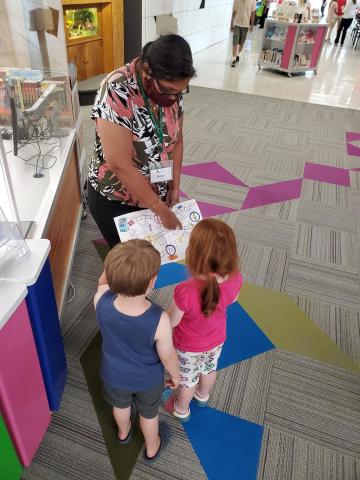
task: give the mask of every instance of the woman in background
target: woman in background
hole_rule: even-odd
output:
[[[343,14],[343,18],[342,18],[338,28],[336,38],[334,44],[338,45],[340,38],[341,34],[341,41],[340,46],[342,47],[344,43],[346,37],[347,31],[356,15],[357,9],[360,9],[360,0],[348,0],[345,6]]]

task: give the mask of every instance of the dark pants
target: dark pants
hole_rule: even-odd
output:
[[[142,209],[125,205],[117,201],[108,199],[98,192],[95,191],[88,181],[88,203],[89,209],[98,227],[104,238],[110,247],[111,248],[120,241],[118,233],[113,219],[117,216],[137,211]]]
[[[342,18],[340,24],[338,28],[336,37],[335,42],[336,45],[339,41],[341,33],[342,31],[341,44],[342,46],[344,43],[348,28],[349,28],[353,20],[352,18]]]
[[[327,3],[327,0],[323,0],[322,2],[321,9],[321,17],[322,19],[324,15],[324,11]]]
[[[262,29],[264,28],[265,21],[268,15],[269,9],[270,8],[264,8],[264,10],[262,16],[260,17],[259,24],[259,28]]]

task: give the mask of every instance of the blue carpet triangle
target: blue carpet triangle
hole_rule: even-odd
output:
[[[198,457],[209,480],[233,479],[246,480],[256,480],[262,440],[263,427],[212,408],[203,408],[196,406],[192,401],[191,408],[191,420],[183,425],[194,450]]]
[[[181,282],[189,278],[189,273],[185,265],[177,263],[168,263],[161,266],[160,271],[154,288],[161,288]]]
[[[224,345],[218,365],[218,369],[225,368],[262,353],[275,348],[273,344],[246,312],[237,301],[229,307],[227,311],[227,339]]]

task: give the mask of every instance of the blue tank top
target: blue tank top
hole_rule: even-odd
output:
[[[128,316],[118,311],[113,304],[117,295],[107,290],[97,302],[96,313],[102,336],[102,353],[101,376],[104,383],[113,388],[134,392],[151,389],[162,383],[164,379],[164,368],[157,353],[155,342],[155,335],[163,309],[153,302],[149,309],[139,316]]]

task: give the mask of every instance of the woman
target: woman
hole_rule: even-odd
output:
[[[337,46],[341,35],[341,48],[343,45],[346,37],[347,31],[351,24],[356,14],[357,9],[360,8],[360,0],[348,0],[343,11],[343,16],[339,25],[337,32],[336,38],[334,44]]]
[[[92,118],[96,120],[96,137],[93,157],[89,171],[89,187],[88,198],[89,208],[100,230],[110,247],[114,246],[119,240],[113,217],[145,208],[152,209],[166,229],[175,229],[182,226],[170,207],[179,201],[179,189],[180,175],[183,153],[183,93],[188,93],[189,82],[195,74],[190,47],[184,39],[177,35],[165,35],[145,45],[142,56],[108,75],[101,84],[92,112]]]

